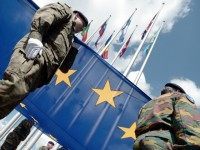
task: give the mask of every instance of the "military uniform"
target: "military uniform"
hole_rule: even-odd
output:
[[[7,135],[9,136],[7,136],[5,141],[1,147],[1,150],[12,150],[16,149],[18,145],[19,145],[21,141],[25,140],[25,138],[29,135],[31,127],[33,126],[34,122],[26,119],[24,119],[12,132]]]
[[[38,149],[40,150],[48,150],[47,146],[43,146]]]
[[[179,150],[190,149],[194,150],[196,149],[200,149],[200,115],[196,108],[194,102],[184,94],[176,92],[168,93],[148,102],[148,103],[144,105],[140,111],[136,129],[135,133],[137,138],[134,144],[134,149],[156,150],[163,149],[163,150],[168,149],[181,149]]]
[[[32,21],[30,33],[24,36],[16,45],[10,61],[8,66],[4,74],[3,80],[0,80],[0,119],[5,117],[9,113],[26,97],[29,92],[49,82],[57,69],[65,57],[71,49],[72,41],[74,34],[73,25],[74,27],[74,20],[73,22],[74,15],[72,10],[68,5],[59,3],[50,4],[38,10],[35,14]],[[25,51],[26,46],[29,38],[37,39],[41,41],[43,45],[43,51],[41,56],[39,56],[33,60],[26,58]]]

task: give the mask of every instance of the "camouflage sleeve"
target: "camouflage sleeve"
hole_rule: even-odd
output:
[[[32,20],[31,26],[31,30],[30,33],[29,38],[35,38],[41,41],[42,41],[43,34],[44,35],[46,34],[51,25],[52,25],[59,22],[66,21],[64,22],[69,21],[73,14],[73,12],[69,6],[65,4],[55,3],[53,3],[45,6],[39,9],[35,14]]]
[[[191,102],[187,96],[182,95],[181,97],[177,98],[174,99],[174,116],[173,114],[172,119],[175,135],[178,145],[177,145],[180,149],[180,145],[186,146],[192,148],[196,147],[200,148],[200,114],[197,109],[194,103]]]

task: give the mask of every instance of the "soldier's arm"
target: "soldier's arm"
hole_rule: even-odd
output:
[[[70,20],[73,14],[73,12],[70,7],[65,4],[55,3],[44,6],[38,10],[35,14],[32,20],[31,26],[31,30],[30,33],[29,38],[34,38],[39,40],[42,41],[42,36],[46,34],[50,27],[52,25],[56,23],[64,21],[66,22]]]
[[[175,135],[176,139],[177,139],[178,147],[182,146],[186,146],[192,148],[196,147],[200,148],[200,114],[197,109],[195,104],[186,96],[181,96],[181,97],[174,99],[174,114],[172,118]]]

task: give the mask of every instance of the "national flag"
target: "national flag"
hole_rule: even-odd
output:
[[[130,42],[132,35],[132,33],[129,38],[126,42],[126,43],[123,48],[122,48],[120,53],[119,56],[119,57],[123,57],[122,56],[125,52]]]
[[[147,55],[149,51],[151,46],[153,43],[154,42],[151,42],[147,45],[146,46],[144,49],[144,53]]]
[[[151,26],[158,13],[152,18],[152,19],[148,25],[147,27],[142,34],[141,39],[142,40],[145,36],[147,32]]]
[[[39,128],[45,130],[45,132],[49,133],[57,139],[62,146],[67,147],[73,147],[73,149],[90,149],[94,150],[101,149],[110,149],[121,150],[125,147],[131,150],[135,139],[135,123],[137,120],[139,111],[144,104],[150,100],[148,96],[119,72],[107,63],[98,57],[92,49],[75,39],[74,41],[77,45],[82,47],[79,51],[70,70],[76,70],[76,72],[64,73],[59,71],[51,81],[49,85],[41,87],[41,88],[29,94],[23,102],[26,107],[24,108],[19,105],[18,110],[24,114],[28,113],[31,116],[25,115],[29,117],[36,118],[38,123]],[[65,82],[66,78],[71,83],[71,87]],[[57,79],[60,79],[60,83],[56,84]],[[82,133],[83,129],[80,125],[81,122],[82,127],[86,127]],[[118,110],[122,108],[122,112]],[[92,144],[94,140],[96,144]],[[84,142],[88,142],[87,146]],[[107,143],[105,145],[101,143]],[[116,140],[117,142],[117,148],[116,145]]]
[[[128,26],[130,25],[132,16],[133,14],[129,17],[129,18],[124,25],[121,30],[121,35],[120,35],[118,40],[116,40],[120,43],[124,41],[124,38],[127,32]]]
[[[82,41],[85,42],[87,40],[89,28],[92,21],[85,27],[84,27],[83,31],[81,33],[82,37]]]
[[[107,23],[110,17],[101,25],[99,32],[99,35],[95,43],[96,48],[98,45],[99,40],[101,39],[104,33],[107,26]]]
[[[101,57],[104,59],[108,59],[108,49],[109,51],[108,47],[102,54]],[[110,41],[115,31],[113,31],[113,32],[107,40],[106,39],[105,46],[110,42]]]
[[[108,47],[103,53],[101,56],[103,59],[108,59]]]
[[[155,38],[156,40],[156,35],[157,35],[159,31],[157,31],[150,40],[149,44],[145,47],[144,52],[145,54],[149,54],[148,53],[151,47],[154,42]]]

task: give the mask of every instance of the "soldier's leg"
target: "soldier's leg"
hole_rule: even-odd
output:
[[[32,127],[34,123],[32,120],[29,120],[25,119],[10,133],[9,133],[7,137],[6,138],[6,139],[1,147],[1,150],[12,150],[16,149],[18,145],[19,145],[21,141],[25,140],[26,138],[29,134]]]
[[[171,135],[168,131],[151,131],[145,134],[143,134],[137,137],[137,139],[135,141],[134,145],[133,150],[172,150],[172,146],[173,144],[172,140],[173,142]]]
[[[16,48],[11,58],[9,65],[4,74],[4,76],[2,80],[0,80],[0,119],[4,118],[7,114],[8,114],[26,97],[29,92],[34,89],[37,88],[38,82],[43,82],[39,80],[36,79],[40,78],[40,74],[43,67],[44,62],[42,56],[40,59],[34,60],[29,60],[26,58],[22,48]]]

